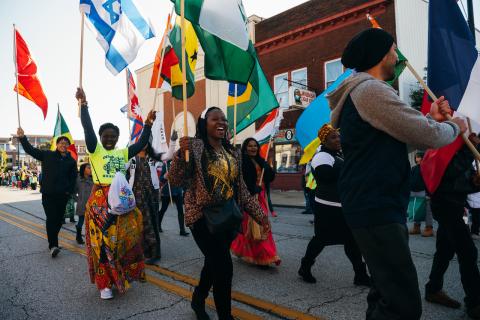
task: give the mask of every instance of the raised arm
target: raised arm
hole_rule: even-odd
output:
[[[81,108],[81,120],[82,126],[84,130],[85,140],[88,152],[93,153],[95,150],[98,142],[91,120],[88,109],[88,103],[86,99],[86,96],[82,88],[77,88],[76,97],[80,104]]]
[[[34,158],[40,161],[43,161],[45,151],[43,151],[32,146],[29,142],[27,138],[24,134],[24,132],[22,128],[18,128],[17,133],[17,135],[23,148],[27,154],[31,155]]]
[[[143,130],[141,135],[138,141],[134,144],[128,147],[128,157],[129,159],[133,157],[139,153],[147,144],[150,138],[152,125],[156,118],[156,112],[152,109],[148,114],[147,118],[145,121]]]

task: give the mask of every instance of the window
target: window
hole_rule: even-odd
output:
[[[276,144],[275,147],[275,155],[276,169],[278,173],[295,173],[299,172],[299,168],[298,164],[301,157],[301,149],[300,145],[296,144]]]
[[[307,87],[308,83],[307,82],[307,68],[303,68],[301,69],[295,70],[291,72],[291,81],[292,79],[291,85],[294,87],[301,89],[308,89]]]
[[[285,73],[274,76],[274,92],[281,107],[288,107],[288,87],[289,89],[288,80],[288,73]]]
[[[343,66],[340,59],[337,59],[325,62],[325,89],[329,87],[339,76],[343,74],[344,70],[343,71]]]

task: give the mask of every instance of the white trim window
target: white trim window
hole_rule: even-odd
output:
[[[294,70],[291,73],[291,81],[292,79],[291,85],[296,88],[301,89],[308,89],[307,68],[305,67],[300,69]]]
[[[344,70],[342,63],[340,58],[332,60],[326,61],[324,65],[325,85],[325,89],[329,87],[332,83],[336,81],[339,76],[343,74]]]
[[[274,76],[274,92],[276,96],[279,103],[280,107],[288,107],[288,91],[289,87],[288,80],[288,73],[283,73]]]

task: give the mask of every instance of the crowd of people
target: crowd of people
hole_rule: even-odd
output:
[[[355,285],[370,287],[366,320],[418,320],[423,312],[417,274],[408,243],[407,214],[410,197],[425,199],[429,207],[424,218],[415,220],[410,234],[419,234],[421,220],[427,220],[422,236],[433,237],[433,218],[437,221],[436,250],[428,282],[425,286],[425,300],[456,309],[462,305],[443,291],[443,276],[454,254],[458,257],[467,313],[472,319],[480,319],[480,275],[477,263],[477,250],[471,236],[479,234],[480,179],[470,151],[465,146],[454,155],[437,190],[432,194],[427,193],[420,174],[421,154],[417,154],[415,167],[410,166],[407,145],[422,150],[448,145],[467,129],[461,118],[446,119],[451,110],[448,102],[442,97],[435,101],[427,117],[403,102],[387,81],[392,79],[398,58],[393,37],[382,29],[368,29],[355,36],[348,44],[342,56],[342,65],[357,71],[326,97],[332,110],[331,123],[323,126],[317,134],[321,144],[307,167],[305,178],[307,213],[313,213],[314,234],[301,261],[298,273],[305,282],[316,283],[311,268],[325,246],[341,244],[353,267]],[[42,163],[42,202],[47,218],[47,230],[50,253],[53,258],[59,254],[58,235],[70,198],[77,202],[77,243],[86,245],[90,279],[97,287],[102,299],[113,299],[113,288],[124,294],[132,281],[145,281],[145,264],[157,264],[161,257],[162,219],[170,203],[176,204],[180,236],[192,236],[204,258],[198,286],[194,289],[191,305],[197,319],[211,319],[204,309],[211,288],[219,320],[231,319],[231,296],[233,272],[232,253],[247,262],[264,268],[282,263],[273,238],[269,215],[275,215],[269,197],[269,186],[275,177],[275,171],[259,154],[259,142],[252,138],[246,139],[240,149],[230,144],[226,116],[220,108],[210,106],[198,118],[195,137],[181,137],[176,153],[177,134],[173,132],[168,153],[156,154],[150,142],[155,113],[148,113],[140,139],[126,148],[117,148],[120,129],[112,123],[101,124],[97,136],[93,128],[84,91],[79,88],[76,92],[90,163],[81,165],[78,173],[76,164],[67,151],[69,139],[58,137],[56,151],[42,151],[31,146],[22,129],[17,130],[24,150]],[[465,206],[472,212],[472,226],[469,230],[464,221]],[[11,183],[18,176],[9,174],[0,178]],[[480,139],[472,133],[469,138],[474,145],[479,145]],[[86,229],[84,242],[81,231],[84,224]]]
[[[0,172],[0,186],[10,187],[22,190],[37,190],[41,177],[36,170],[31,170],[24,169],[20,170],[8,170]]]

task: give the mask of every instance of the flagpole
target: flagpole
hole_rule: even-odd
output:
[[[127,68],[125,68],[126,82],[127,103],[127,112],[126,112],[128,124],[127,136],[130,136],[130,131],[131,125],[130,116],[131,108],[130,104],[129,85],[129,79],[128,75]],[[131,139],[129,138],[129,145]]]
[[[237,127],[237,101],[238,87],[237,83],[235,83],[234,88],[235,93],[234,94],[234,130],[233,143],[234,147],[236,145]]]
[[[161,76],[165,53],[165,40],[167,36],[168,29],[169,31],[171,15],[172,17],[174,11],[174,7],[173,6],[171,14],[168,16],[167,25],[165,29],[164,36],[162,37],[161,46],[161,58],[160,62],[159,69],[156,81],[155,88],[154,100],[152,109],[157,111],[157,105],[156,105],[159,88],[158,88]]]
[[[13,29],[14,49],[14,54],[15,60],[14,58],[15,69],[16,85],[17,91],[16,89],[17,109],[17,114],[18,125],[19,129],[21,126],[20,117],[19,98],[19,92],[18,69],[17,52],[16,33],[16,27],[14,23],[13,25]]]
[[[275,133],[275,125],[280,114],[280,104],[279,102],[278,112],[274,120],[274,124],[271,135],[269,140],[267,152],[265,158],[266,163],[268,160],[270,150],[274,139]],[[262,170],[258,186],[261,186],[262,181],[264,176],[264,172],[265,170],[263,167]]]
[[[83,58],[84,38],[84,21],[85,15],[82,11],[81,16],[81,27],[80,56],[80,62],[79,81],[79,88],[83,89]],[[78,117],[80,117],[80,110],[81,104],[80,106],[80,101],[78,101]]]
[[[184,122],[183,133],[183,137],[188,137],[188,133],[187,110],[187,99],[186,76],[186,63],[185,40],[185,0],[181,0],[181,33],[182,55],[182,80],[183,114]],[[189,151],[188,148],[185,152],[185,161],[189,163]]]
[[[423,80],[413,67],[409,62],[409,60],[405,61],[407,67],[428,94],[433,101],[439,100],[438,99],[436,95],[435,95]],[[471,151],[476,159],[480,161],[480,154],[478,151],[469,139],[466,133],[461,134],[463,140],[468,147]],[[447,114],[446,116],[448,120],[452,120],[453,119],[451,115]]]
[[[480,176],[480,172],[479,167],[480,169],[480,164],[478,159],[475,159],[475,166],[477,174],[478,175]],[[467,121],[468,127],[470,134],[474,133],[472,129],[472,126],[471,121],[469,117],[467,117]]]

